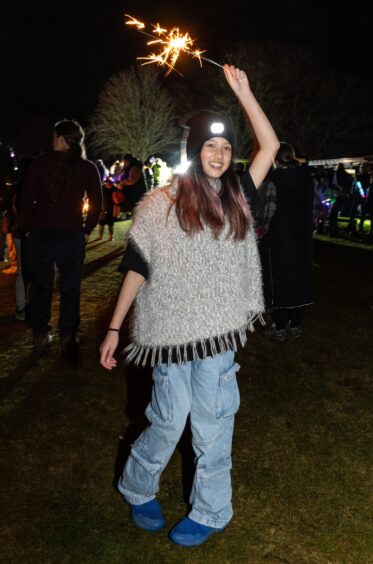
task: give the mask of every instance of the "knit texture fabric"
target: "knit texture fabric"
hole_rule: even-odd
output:
[[[186,348],[201,343],[205,358],[207,342],[213,355],[227,350],[237,350],[236,336],[237,332],[242,345],[246,342],[246,330],[253,330],[253,323],[264,310],[260,264],[254,231],[251,227],[243,241],[236,241],[231,237],[227,238],[229,226],[225,227],[218,240],[214,239],[213,233],[208,227],[191,237],[180,228],[172,201],[177,189],[177,177],[170,186],[157,189],[144,196],[137,208],[129,234],[132,241],[149,266],[149,277],[142,285],[136,299],[132,329],[132,343],[125,349],[127,360],[145,364],[149,359],[152,366],[161,362],[162,350],[167,349],[169,362],[175,352],[178,363],[185,362]],[[201,359],[195,346],[195,360]],[[218,340],[218,348],[214,339]]]

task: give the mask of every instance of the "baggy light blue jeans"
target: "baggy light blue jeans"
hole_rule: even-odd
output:
[[[238,409],[240,401],[236,373],[240,367],[234,360],[234,351],[230,351],[199,361],[191,361],[180,365],[174,364],[162,364],[154,368],[152,396],[145,412],[150,424],[132,445],[131,451],[118,485],[119,490],[129,504],[141,504],[154,499],[159,489],[160,476],[175,449],[184,429],[188,415],[190,414],[193,447],[196,458],[196,469],[190,499],[192,509],[188,516],[198,523],[216,528],[225,527],[232,517],[231,454],[234,416]]]

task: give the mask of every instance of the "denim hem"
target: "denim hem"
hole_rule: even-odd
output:
[[[130,505],[141,505],[148,502],[154,500],[152,499],[156,499],[156,495],[150,496],[144,496],[139,494],[135,494],[135,496],[131,496],[131,494],[120,492],[125,502],[129,504]]]
[[[188,516],[189,518],[198,523],[207,526],[214,528],[220,529],[221,528],[225,528],[229,523],[232,517],[228,519],[224,520],[222,519],[218,520],[204,517],[204,516],[194,509],[192,509]]]

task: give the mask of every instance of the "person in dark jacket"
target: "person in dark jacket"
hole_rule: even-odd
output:
[[[28,303],[29,289],[29,279],[27,269],[27,239],[24,233],[20,232],[19,225],[20,207],[21,197],[23,189],[25,176],[28,168],[33,161],[33,157],[29,156],[24,156],[18,163],[18,178],[15,184],[15,192],[13,204],[15,212],[15,221],[13,229],[13,238],[16,249],[17,263],[17,274],[15,291],[16,303],[15,319],[19,321],[26,321],[29,316],[29,307]]]
[[[128,153],[123,156],[124,165],[123,170],[120,176],[118,186],[119,189],[123,190],[125,199],[123,207],[123,211],[132,213],[135,206],[146,192],[146,183],[143,171],[143,163]]]
[[[369,215],[370,221],[370,231],[367,240],[370,244],[371,243],[373,242],[373,166],[371,163],[368,167],[369,180],[369,184],[367,194],[367,211]]]
[[[67,356],[76,355],[78,342],[77,335],[80,318],[80,292],[82,272],[86,243],[91,232],[96,225],[102,210],[102,191],[100,178],[96,165],[85,158],[84,131],[76,121],[64,120],[55,124],[53,134],[53,151],[38,157],[28,167],[21,199],[19,226],[22,232],[27,234],[28,260],[28,268],[30,279],[30,311],[33,334],[34,351],[38,354],[45,354],[50,341],[49,326],[56,265],[59,274],[60,298],[59,334],[63,353]]]
[[[321,211],[321,201],[317,207],[315,201],[315,183],[310,170],[307,166],[301,166],[295,158],[292,146],[286,143],[281,143],[275,161],[276,167],[269,173],[268,178],[276,188],[276,210],[270,223],[267,238],[270,276],[268,276],[265,291],[267,299],[266,305],[272,310],[272,326],[266,332],[266,336],[277,341],[284,341],[288,336],[300,337],[302,333],[301,326],[305,308],[313,303],[312,288],[313,244],[313,232],[315,228],[315,215]]]
[[[106,178],[102,183],[103,191],[103,210],[101,215],[99,219],[99,230],[97,239],[101,240],[103,237],[105,226],[106,224],[108,226],[109,236],[108,240],[111,241],[114,239],[114,200],[113,198],[116,191],[116,185],[112,182],[110,178]]]
[[[113,194],[116,189],[115,185],[110,178],[110,174],[102,159],[95,160],[95,163],[99,172],[103,191],[103,209],[98,222],[99,226],[97,239],[101,240],[103,237],[105,225],[108,225],[109,237],[108,241],[112,241],[114,237],[114,207]]]
[[[367,205],[370,179],[370,175],[368,171],[368,163],[364,163],[358,166],[352,185],[352,197],[349,223],[348,227],[348,231],[353,234],[357,232],[356,225],[356,219],[358,214],[358,210],[360,210],[359,233],[364,233],[364,223],[366,216],[368,213]]]

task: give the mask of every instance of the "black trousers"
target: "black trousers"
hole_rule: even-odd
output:
[[[34,334],[44,334],[48,331],[51,314],[52,299],[55,281],[55,267],[57,267],[59,278],[60,301],[59,330],[60,336],[74,335],[78,328],[80,319],[80,295],[82,270],[85,254],[85,237],[83,232],[55,231],[50,230],[46,231],[35,231],[30,233],[27,240],[28,254],[28,270],[30,278],[30,313],[32,329]]]
[[[273,321],[275,324],[277,330],[284,329],[289,322],[291,327],[300,327],[302,322],[305,310],[305,306],[301,306],[287,309],[286,308],[276,309],[273,310]]]

